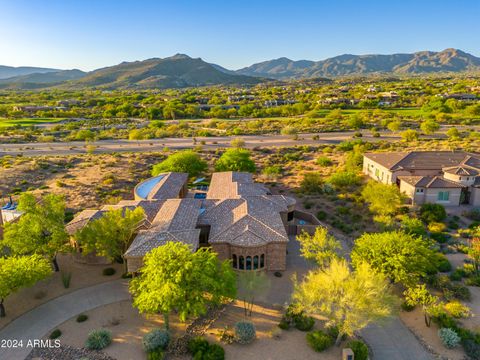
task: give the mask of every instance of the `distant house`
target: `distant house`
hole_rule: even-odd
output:
[[[48,111],[55,110],[55,107],[51,106],[37,106],[33,105],[31,106],[14,106],[13,109],[14,111],[18,111],[30,113],[34,113],[38,111]]]
[[[466,204],[480,206],[480,156],[460,151],[416,151],[412,152],[376,153],[368,153],[364,155],[363,172],[372,178],[386,184],[397,184],[402,192],[408,196],[413,204],[438,203],[447,206],[455,206]]]
[[[197,196],[187,190],[188,175],[181,173],[168,173],[146,180],[135,187],[135,201],[121,201],[116,205],[105,206],[100,210],[85,210],[78,214],[67,226],[67,230],[71,235],[110,209],[134,208],[140,206],[145,210],[146,220],[125,254],[129,272],[137,272],[143,264],[143,258],[149,251],[170,241],[181,242],[190,245],[193,251],[204,246],[211,246],[222,260],[230,259],[234,268],[240,270],[258,270],[281,271],[286,269],[286,252],[289,239],[287,233],[287,222],[293,219],[295,200],[282,195],[271,195],[267,188],[254,182],[251,174],[238,172],[214,173],[207,193]]]
[[[444,99],[453,99],[461,101],[475,101],[480,99],[474,94],[464,93],[452,93],[450,94],[447,93],[438,95]]]
[[[273,107],[285,105],[291,105],[296,103],[298,101],[291,99],[273,99],[271,100],[267,100],[264,102],[264,106],[268,108]]]

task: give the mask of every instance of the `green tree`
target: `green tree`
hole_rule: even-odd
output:
[[[64,227],[65,211],[65,204],[64,199],[61,195],[50,194],[46,195],[39,201],[30,193],[23,193],[19,199],[18,210],[23,213],[17,222],[10,222],[5,225],[4,238],[1,244],[7,247],[15,254],[21,255],[34,254],[39,254],[48,258],[54,265],[55,271],[60,271],[56,259],[57,253],[64,248],[64,246],[68,240],[68,235]]]
[[[134,235],[145,220],[145,214],[143,208],[138,207],[133,210],[127,209],[120,209],[110,210],[104,213],[102,217],[91,222],[74,234],[75,239],[81,248],[83,254],[88,254],[94,252],[99,256],[103,256],[112,261],[119,257],[123,257]],[[126,261],[124,260],[125,272],[126,270]]]
[[[431,248],[431,241],[422,237],[418,237],[399,231],[376,233],[366,233],[356,240],[351,254],[352,262],[355,267],[363,262],[367,262],[373,269],[382,273],[394,282],[402,284],[407,287],[417,284],[420,278],[425,276],[432,263],[434,256],[434,252]]]
[[[461,138],[461,134],[457,128],[455,127],[451,127],[453,128],[448,129],[446,133],[446,134],[450,140],[457,140]]]
[[[424,134],[428,134],[426,135],[432,134],[439,130],[440,129],[440,125],[434,120],[430,119],[425,121],[420,124],[420,128]]]
[[[303,178],[300,184],[301,191],[306,194],[315,194],[322,193],[323,189],[323,181],[322,176],[318,173],[307,173],[303,175]]]
[[[231,171],[250,172],[254,173],[256,168],[254,161],[250,158],[251,154],[249,150],[238,148],[232,148],[225,151],[215,164],[215,171]]]
[[[392,293],[388,283],[383,275],[372,270],[368,264],[364,263],[358,265],[355,271],[351,271],[345,260],[338,260],[334,259],[328,268],[314,270],[308,273],[301,284],[295,284],[293,300],[296,305],[308,313],[317,314],[327,318],[327,325],[338,326],[339,332],[336,341],[337,346],[344,335],[352,336],[357,331],[361,330],[369,324],[385,319],[393,315],[396,303],[396,298]]]
[[[406,142],[410,142],[417,141],[419,137],[419,135],[417,131],[412,129],[408,129],[404,131],[401,134],[402,139]]]
[[[318,265],[322,267],[328,266],[333,259],[337,259],[338,257],[337,251],[342,248],[340,242],[333,236],[328,233],[328,229],[322,226],[316,227],[315,233],[311,235],[304,231],[296,237],[300,244],[300,252],[303,257],[308,260],[313,261]]]
[[[208,167],[206,162],[200,158],[199,154],[191,150],[183,150],[185,151],[180,151],[171,155],[165,160],[153,166],[152,171],[152,176],[156,176],[162,173],[167,172],[179,172],[188,173],[190,177],[194,177],[206,171]]]
[[[399,131],[402,125],[401,121],[397,120],[396,120],[388,123],[387,126],[388,130],[392,131],[390,132],[395,132]]]
[[[31,286],[52,274],[52,269],[48,261],[43,257],[39,255],[31,255],[29,256],[15,256],[4,258],[0,258],[0,317],[5,317],[6,315],[4,304],[4,299],[21,288]]]
[[[156,314],[163,314],[166,328],[169,328],[168,319],[171,312],[175,310],[181,321],[185,321],[189,316],[198,316],[205,313],[209,304],[214,305],[220,304],[225,298],[234,298],[236,294],[236,275],[232,268],[230,261],[220,262],[215,254],[208,248],[201,248],[195,253],[188,245],[177,242],[169,242],[152,250],[144,258],[144,265],[141,269],[141,274],[130,282],[130,290],[133,296],[133,304],[141,313]]]
[[[360,184],[361,180],[361,179],[355,172],[351,171],[338,171],[334,173],[327,179],[327,182],[334,186],[336,188],[345,188],[355,186]]]
[[[369,208],[372,213],[384,216],[391,216],[395,215],[399,207],[403,204],[406,197],[400,191],[396,185],[389,185],[373,181],[369,181],[362,191],[362,196],[365,202],[369,203]]]
[[[439,299],[435,296],[431,295],[424,284],[413,287],[409,288],[404,292],[405,298],[407,304],[412,306],[421,305],[424,315],[424,320],[427,327],[430,327],[431,323],[431,316],[433,311],[436,307]]]
[[[241,138],[235,138],[231,140],[230,145],[235,148],[241,148],[245,147],[245,140]]]
[[[476,274],[478,275],[479,271],[480,263],[480,238],[478,237],[474,237],[471,241],[470,245],[467,251],[468,257],[472,260]]]
[[[238,273],[238,297],[243,299],[244,306],[245,316],[251,316],[255,299],[261,297],[267,293],[270,287],[270,281],[265,272],[251,271],[242,271]]]

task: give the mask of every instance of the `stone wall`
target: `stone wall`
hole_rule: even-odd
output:
[[[143,258],[141,257],[127,257],[126,259],[128,272],[133,273],[138,271],[143,265]]]

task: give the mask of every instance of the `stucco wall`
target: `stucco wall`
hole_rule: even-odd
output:
[[[127,263],[127,267],[128,271],[129,272],[133,273],[138,271],[143,265],[143,258],[141,257],[127,257],[126,259]]]
[[[368,158],[364,157],[363,160],[363,173],[376,180],[377,181],[387,184],[393,184],[396,180],[391,171],[372,160]],[[376,173],[376,169],[378,169],[379,175],[377,177]]]
[[[460,202],[461,188],[449,188],[445,189],[439,188],[433,189],[425,189],[425,202],[430,203],[436,203],[441,204],[445,206],[458,206]],[[438,201],[438,193],[442,191],[446,191],[450,192],[448,201]]]
[[[470,203],[475,206],[480,206],[480,188],[471,188],[471,194]]]

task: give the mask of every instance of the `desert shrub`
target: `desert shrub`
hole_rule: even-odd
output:
[[[321,193],[323,188],[323,180],[320,174],[316,173],[306,173],[303,177],[303,178],[300,185],[301,191],[306,194],[310,194]]]
[[[368,352],[368,347],[364,342],[357,340],[353,340],[348,343],[346,347],[352,349],[352,350],[354,354],[354,359],[357,360],[368,360],[369,350]]]
[[[290,328],[290,324],[286,319],[282,318],[278,325],[279,328],[283,330],[288,330]]]
[[[443,311],[442,313],[438,314],[431,319],[440,327],[438,328],[451,328],[456,329],[457,327],[457,321],[452,317]]]
[[[142,342],[144,350],[147,352],[149,352],[160,349],[165,350],[169,342],[170,338],[168,331],[161,329],[154,329],[144,335]]]
[[[256,332],[254,324],[252,322],[242,321],[241,322],[237,322],[235,325],[235,336],[237,341],[241,344],[247,344],[252,342],[256,337]]]
[[[452,266],[448,260],[445,255],[438,253],[436,255],[435,263],[436,261],[436,266],[439,272],[446,272],[451,271]]]
[[[447,293],[445,290],[444,293],[445,296],[448,300],[448,298],[447,294],[448,292],[452,296],[457,299],[469,301],[471,298],[471,294],[469,289],[465,286],[461,284],[452,284],[447,290]]]
[[[165,354],[162,350],[158,349],[159,350],[152,351],[148,353],[147,354],[147,360],[161,360],[165,359]]]
[[[466,354],[470,359],[475,360],[480,360],[480,344],[475,341],[470,339],[465,339],[467,340],[462,341],[462,344]]]
[[[349,171],[337,171],[328,178],[328,182],[336,188],[342,188],[349,187],[357,185],[359,185],[361,181],[361,179],[355,172]]]
[[[102,274],[105,276],[111,276],[115,274],[116,270],[113,268],[110,267],[103,269]]]
[[[49,336],[50,339],[55,339],[59,338],[62,334],[61,330],[57,329],[56,329],[54,330],[53,330]]]
[[[81,314],[77,316],[76,321],[80,323],[86,321],[88,318],[88,316],[84,314]]]
[[[321,157],[317,158],[316,163],[320,166],[324,167],[331,166],[333,163],[333,161],[329,158],[325,156],[319,156]]]
[[[226,344],[230,344],[234,343],[235,339],[235,337],[233,333],[227,325],[220,333],[220,334],[219,338],[222,343]]]
[[[112,340],[112,335],[110,331],[105,329],[97,329],[99,330],[94,330],[89,333],[87,339],[85,343],[85,347],[88,349],[93,350],[101,350],[111,344]]]
[[[431,238],[441,244],[443,244],[447,242],[450,238],[450,235],[447,233],[431,233],[430,236]]]
[[[460,229],[459,228],[460,226],[459,225],[456,221],[452,220],[451,219],[448,223],[448,228],[454,230]]]
[[[318,352],[324,351],[325,350],[331,346],[332,346],[334,342],[332,338],[321,330],[317,330],[319,331],[308,332],[306,336],[307,342],[312,349]]]
[[[302,315],[295,318],[295,326],[298,330],[303,331],[311,331],[315,323],[315,321],[312,317],[308,316],[302,314]]]
[[[441,328],[438,332],[438,336],[439,336],[442,342],[445,347],[450,349],[455,347],[459,345],[461,339],[455,331],[449,328]]]
[[[444,223],[440,222],[432,222],[428,224],[428,230],[431,232],[436,233],[440,233],[446,230],[446,226]]]
[[[445,219],[447,215],[444,207],[440,204],[425,203],[421,206],[420,211],[420,216],[423,221],[428,224],[432,223],[433,222],[441,222]]]
[[[464,271],[463,273],[462,269],[457,268],[449,275],[450,279],[450,280],[455,281],[459,281],[463,278],[464,274]]]
[[[325,220],[327,217],[327,213],[325,211],[321,210],[319,210],[316,215],[317,219],[323,221],[321,220]]]
[[[210,344],[207,352],[203,354],[202,360],[224,360],[225,358],[225,352],[222,346],[221,346],[217,344]]]
[[[198,353],[199,352],[204,353],[202,352],[207,352],[209,345],[208,341],[204,338],[200,336],[199,336],[189,340],[187,347],[190,354],[194,355]]]
[[[448,314],[455,318],[465,318],[469,316],[470,314],[470,310],[469,308],[458,301],[454,300],[449,302],[444,305],[444,309],[446,310]]]
[[[473,276],[471,277],[470,277],[465,280],[465,284],[469,286],[480,286],[480,276]]]

